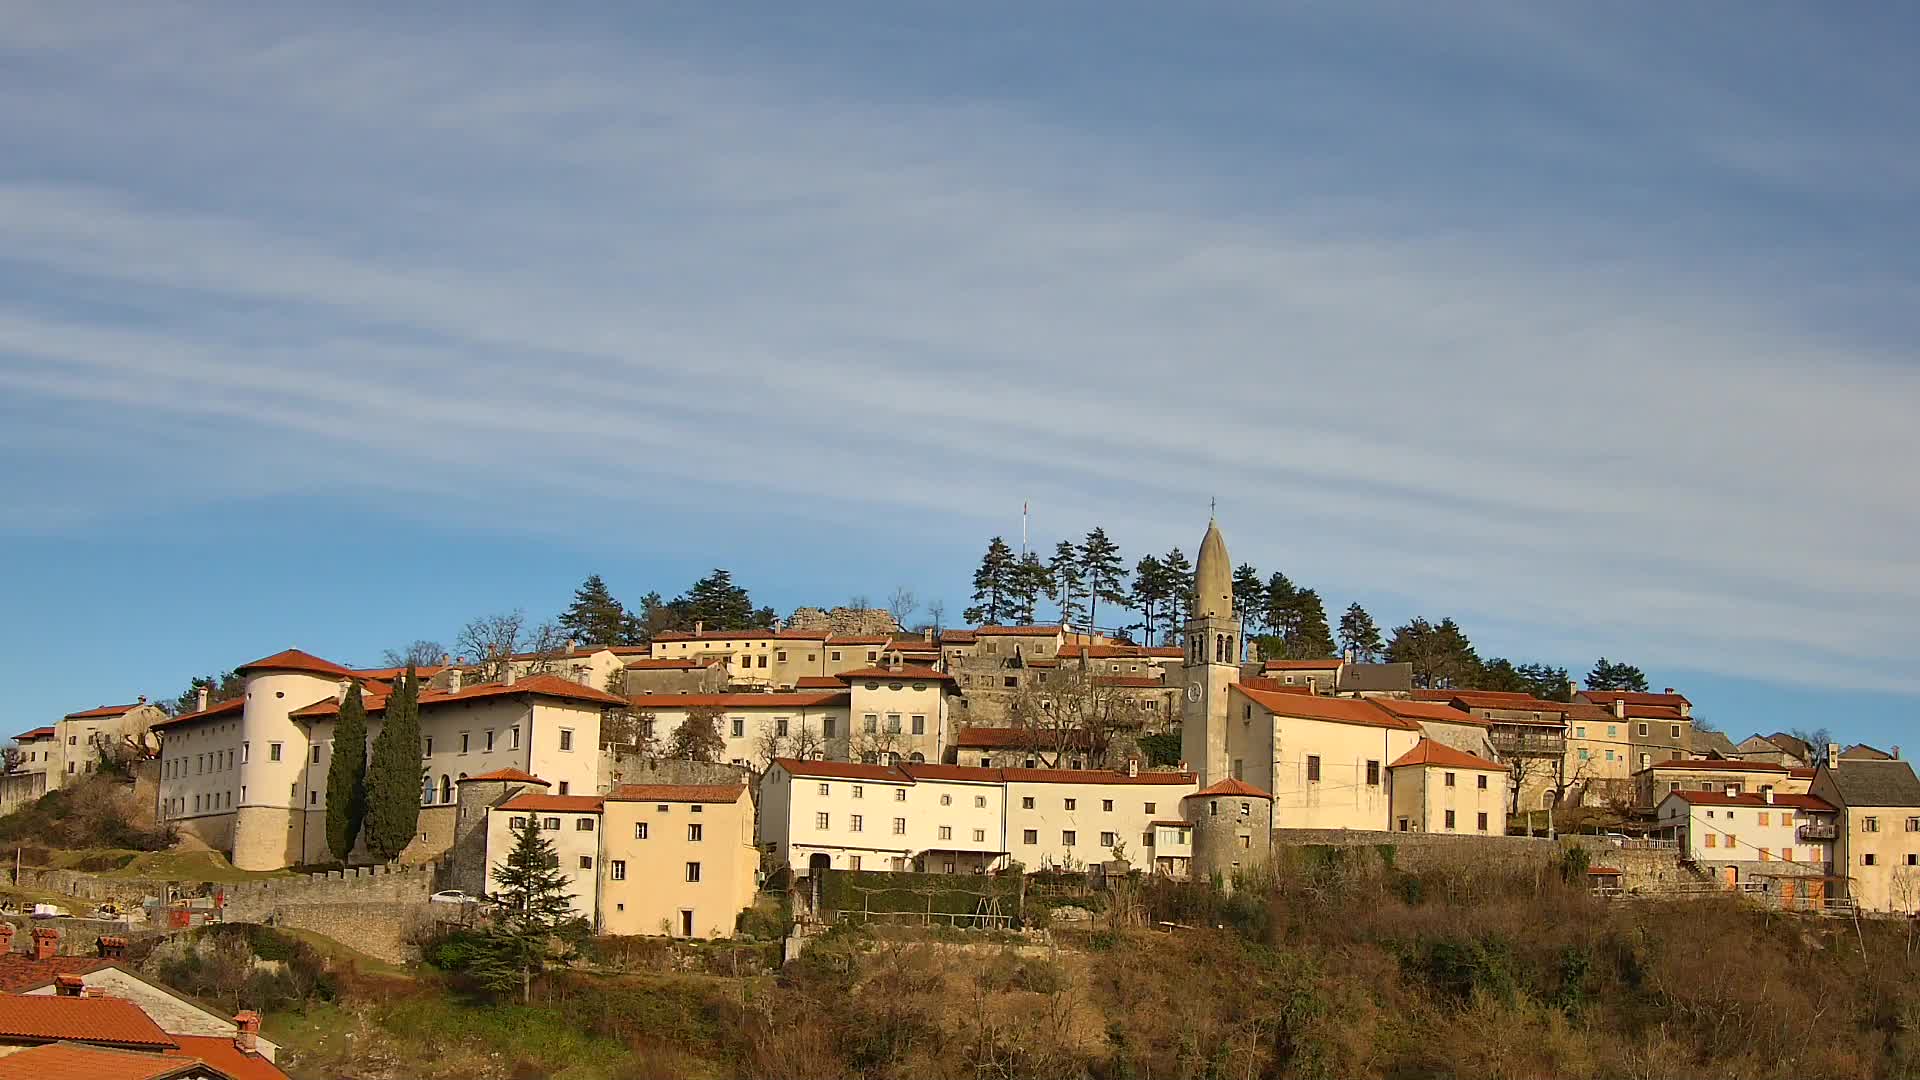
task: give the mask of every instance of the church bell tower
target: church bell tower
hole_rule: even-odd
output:
[[[1185,626],[1186,655],[1182,669],[1185,684],[1182,727],[1182,754],[1189,769],[1196,772],[1201,787],[1229,778],[1227,736],[1229,687],[1238,681],[1242,647],[1241,624],[1234,610],[1232,590],[1232,565],[1218,525],[1211,517],[1196,563],[1191,611]]]

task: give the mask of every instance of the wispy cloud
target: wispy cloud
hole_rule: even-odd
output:
[[[1920,645],[1905,617],[1920,594],[1920,561],[1904,541],[1920,526],[1915,368],[1879,344],[1912,324],[1833,328],[1801,290],[1830,289],[1835,252],[1802,244],[1803,270],[1770,273],[1729,237],[1769,227],[1766,207],[1716,207],[1711,184],[1662,193],[1676,230],[1615,187],[1623,162],[1590,188],[1535,188],[1502,216],[1451,177],[1370,173],[1369,149],[1447,142],[1436,130],[1381,130],[1288,151],[1234,129],[1204,143],[1022,103],[1016,95],[890,95],[884,82],[702,50],[481,21],[425,32],[386,22],[286,26],[161,8],[124,28],[41,8],[12,12],[0,90],[32,107],[0,117],[0,141],[37,150],[0,167],[0,389],[42,439],[106,412],[125,455],[158,454],[141,481],[6,527],[58,531],[124,512],[129,500],[188,505],[209,490],[444,490],[476,475],[566,500],[613,526],[641,509],[606,495],[605,469],[668,491],[695,485],[766,504],[769,516],[836,502],[852,520],[937,516],[969,534],[1029,493],[1058,521],[1101,522],[1143,548],[1191,542],[1206,498],[1219,494],[1235,552],[1346,594],[1383,595],[1497,625],[1519,653],[1538,640],[1592,652],[1625,644],[1700,669],[1790,677],[1808,658],[1858,684],[1920,690],[1887,663]],[[1683,106],[1655,140],[1670,157],[1639,172],[1735,170],[1819,188],[1796,132],[1706,130],[1738,97],[1680,72],[1657,80]],[[1562,82],[1616,95],[1635,82],[1618,55],[1542,23],[1494,18],[1495,42],[1558,43]],[[1551,130],[1545,108],[1501,111],[1498,138],[1587,167],[1640,148],[1620,132]],[[1912,277],[1896,259],[1862,269],[1863,292],[1910,296]],[[219,445],[154,439],[182,427],[217,433]],[[1337,118],[1380,119],[1330,97],[1315,103]],[[474,527],[514,529],[472,504]],[[1482,143],[1468,109],[1457,140]]]

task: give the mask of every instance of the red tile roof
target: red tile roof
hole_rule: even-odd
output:
[[[811,708],[847,704],[850,699],[849,692],[843,688],[830,692],[780,693],[666,694],[642,694],[629,697],[625,703],[634,710],[704,708],[742,709],[765,708]]]
[[[1148,824],[1155,826],[1184,827],[1189,828],[1193,827],[1193,822],[1183,819],[1157,819]]]
[[[951,745],[957,748],[981,749],[1022,748],[1033,744],[1033,736],[1026,728],[980,727],[969,726],[958,729]]]
[[[1486,728],[1491,726],[1488,721],[1465,711],[1438,702],[1416,701],[1385,697],[1374,697],[1366,700],[1394,715],[1406,720],[1454,723]]]
[[[893,639],[886,635],[832,635],[825,640],[829,646],[886,646],[893,643]]]
[[[1194,793],[1194,797],[1207,796],[1256,797],[1270,800],[1274,797],[1269,793],[1238,779],[1228,778],[1215,783]]]
[[[1812,780],[1817,774],[1817,767],[1793,767],[1789,769],[1789,775],[1794,778]]]
[[[835,676],[802,676],[796,680],[796,689],[803,690],[813,689],[844,690],[844,684]]]
[[[1779,806],[1816,812],[1834,812],[1836,808],[1822,799],[1810,795],[1798,794],[1774,793],[1770,802],[1759,792],[1730,795],[1723,792],[1695,791],[1680,790],[1668,793],[1667,797],[1677,797],[1687,802],[1705,805],[1751,807],[1763,810],[1770,806]]]
[[[716,659],[684,658],[643,658],[627,662],[624,666],[629,670],[701,670],[722,663]]]
[[[934,765],[917,763],[888,766],[843,762],[807,761],[777,757],[774,762],[796,777],[914,783],[916,774],[928,779],[961,780],[980,782],[1166,785],[1191,784],[1196,779],[1192,773],[1159,771],[1142,772],[1135,776],[1116,770],[1089,770],[1002,768]]]
[[[218,1075],[229,1080],[254,1080],[254,1076],[285,1077],[276,1069],[270,1074],[236,1075],[216,1068],[214,1073],[197,1058],[170,1052],[158,1054],[62,1042],[33,1047],[0,1058],[0,1080],[169,1080],[173,1078]]]
[[[905,763],[897,767],[916,780],[939,780],[998,784],[1003,781],[1002,770],[997,768],[925,763]]]
[[[169,1056],[176,1055],[198,1059],[234,1080],[288,1080],[288,1075],[260,1054],[243,1052],[235,1044],[232,1036],[210,1036],[174,1035],[175,1039],[182,1045],[180,1051],[169,1051]]]
[[[1790,771],[1786,766],[1770,762],[1712,759],[1680,759],[1655,762],[1647,767],[1656,770],[1673,770],[1786,773]]]
[[[297,649],[288,649],[241,666],[235,669],[236,673],[243,674],[252,671],[289,671],[336,677],[349,677],[354,673],[342,666]]]
[[[1569,706],[1565,703],[1542,700],[1525,693],[1463,689],[1448,690],[1414,690],[1414,700],[1446,702],[1458,702],[1466,707],[1496,710],[1564,714]]]
[[[1668,722],[1679,721],[1688,719],[1675,707],[1640,705],[1629,703],[1625,710],[1627,719],[1637,719],[1656,720]]]
[[[405,666],[374,669],[360,669],[351,672],[352,677],[362,680],[373,680],[390,683],[401,679],[407,670]],[[417,666],[416,677],[423,681],[447,669],[448,665],[436,665]]]
[[[1597,704],[1610,704],[1616,700],[1624,701],[1630,705],[1648,705],[1674,707],[1691,704],[1683,694],[1675,693],[1653,693],[1622,691],[1585,690],[1577,692],[1575,696]]]
[[[63,719],[73,720],[117,717],[145,705],[147,703],[143,701],[131,704],[114,706],[101,706],[87,710],[66,714]]]
[[[1321,660],[1267,660],[1263,665],[1264,671],[1287,670],[1319,670],[1336,669],[1343,665],[1344,661],[1338,657]]]
[[[950,674],[927,667],[907,666],[896,668],[880,666],[840,672],[836,677],[843,680],[894,680],[898,681],[939,680],[953,681],[955,677]]]
[[[1240,679],[1241,684],[1250,688],[1272,692],[1311,695],[1315,693],[1314,688],[1304,684],[1298,685],[1281,683],[1279,681],[1258,676],[1250,676],[1242,675]]]
[[[1497,763],[1429,739],[1423,738],[1414,748],[1390,763],[1389,768],[1416,766],[1438,766],[1472,770],[1505,772],[1506,767]]]
[[[1058,654],[1061,658],[1077,659],[1083,656],[1088,659],[1165,658],[1184,658],[1184,651],[1178,647],[1153,647],[1120,644],[1092,645],[1069,643],[1061,646]]]
[[[539,812],[596,813],[602,811],[603,799],[599,796],[554,795],[531,793],[521,793],[499,806],[496,810]]]
[[[518,768],[506,768],[468,777],[463,777],[457,782],[484,782],[497,781],[530,783],[551,787],[551,783]]]
[[[773,762],[795,777],[881,781],[899,783],[911,783],[912,779],[892,766],[870,765],[865,763],[816,761],[788,758],[775,758]]]
[[[212,705],[204,711],[185,714],[164,720],[156,721],[150,726],[152,730],[188,724],[205,720],[234,716],[244,709],[245,697],[237,697]]]
[[[50,726],[33,729],[14,737],[17,742],[29,741],[41,738],[53,738],[56,730]]]
[[[1132,776],[1118,770],[1077,770],[1010,768],[1000,770],[1008,783],[1125,784],[1130,785],[1169,785],[1192,784],[1197,779],[1193,773],[1166,771],[1144,771]]]
[[[455,693],[424,691],[419,698],[420,707],[504,696],[533,695],[607,705],[626,705],[626,699],[555,675],[539,674],[518,678],[513,684],[489,683],[466,687]]]
[[[803,630],[783,630],[777,631],[760,629],[742,630],[705,630],[697,634],[685,631],[665,631],[654,634],[651,639],[657,642],[668,641],[745,640],[780,639],[824,641],[829,637],[828,631]]]
[[[940,641],[942,645],[958,645],[971,644],[976,641],[976,635],[974,631],[968,630],[947,630],[940,633]]]
[[[724,785],[635,784],[619,786],[603,798],[607,801],[638,802],[668,802],[729,804],[737,802],[746,789],[744,784]]]
[[[1308,695],[1277,693],[1234,683],[1231,687],[1269,711],[1281,716],[1411,731],[1420,731],[1418,723],[1395,716],[1365,699],[1337,698]]]
[[[133,1002],[107,997],[92,998],[49,995],[0,995],[0,1040],[72,1041],[146,1049],[171,1049],[178,1044]]]
[[[30,953],[20,952],[0,953],[0,993],[14,994],[51,984],[60,975],[83,975],[109,967],[117,966],[115,961],[97,957],[57,956],[44,961],[35,959]]]

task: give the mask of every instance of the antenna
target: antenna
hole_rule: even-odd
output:
[[[1028,530],[1029,502],[1023,499],[1021,546],[1021,555],[1023,559],[1028,552]]]

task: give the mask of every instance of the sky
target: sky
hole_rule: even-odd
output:
[[[956,619],[987,536],[1018,538],[1025,501],[1036,547],[1104,526],[1128,557],[1198,544],[1214,499],[1231,554],[1395,625],[1414,615],[1457,618],[1482,653],[1586,669],[1601,655],[1638,664],[1730,734],[1826,726],[1847,741],[1920,744],[1919,554],[1920,86],[1910,77],[1920,15],[1890,4],[1836,18],[1790,5],[1542,5],[1527,3],[300,5],[0,3],[0,662],[13,688],[0,712],[22,731],[75,709],[179,692],[189,678],[295,646],[352,664],[502,609],[554,615],[589,572],[630,602],[722,566],[781,612],[909,587]]]

